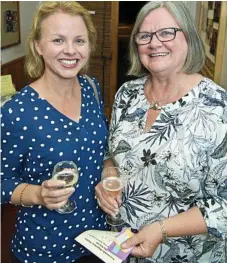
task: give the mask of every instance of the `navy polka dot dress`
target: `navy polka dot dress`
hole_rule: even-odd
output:
[[[63,263],[74,262],[77,258],[90,254],[74,240],[77,235],[89,229],[107,229],[104,216],[96,204],[94,187],[101,179],[104,150],[106,146],[107,128],[99,88],[100,107],[95,97],[93,89],[85,77],[79,74],[78,79],[82,88],[82,97],[81,116],[79,122],[72,121],[49,104],[45,99],[39,98],[38,93],[28,85],[2,107],[1,121],[2,131],[2,203],[10,202],[11,196],[17,185],[24,182],[39,185],[45,180],[50,179],[54,165],[58,162],[64,160],[71,160],[75,162],[79,171],[79,180],[75,191],[71,197],[77,204],[77,208],[72,214],[59,214],[54,210],[50,210],[42,206],[34,206],[30,208],[23,207],[19,211],[17,219],[16,232],[11,245],[13,253],[23,263]],[[93,78],[94,83],[98,86],[97,80]]]

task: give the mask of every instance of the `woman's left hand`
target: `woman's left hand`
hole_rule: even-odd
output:
[[[136,234],[121,245],[121,247],[125,249],[128,248],[135,246],[131,253],[133,256],[140,257],[151,257],[154,253],[159,244],[161,243],[162,239],[162,234],[161,229],[159,223],[154,223],[150,225],[148,225],[143,228]]]

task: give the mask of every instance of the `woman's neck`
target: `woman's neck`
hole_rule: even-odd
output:
[[[61,78],[61,79],[55,76],[51,76],[51,77],[47,74],[43,73],[45,74],[38,80],[34,84],[35,89],[36,89],[39,94],[40,97],[46,98],[50,97],[54,97],[59,99],[68,100],[72,99],[75,95],[76,90],[74,89],[80,88],[80,85],[77,76],[73,79],[65,79]]]
[[[174,76],[174,75],[169,78],[164,76],[162,77],[152,76],[148,78],[145,88],[145,94],[149,102],[153,103],[157,103],[161,105],[164,105],[181,98],[191,90],[202,78],[202,76],[198,74],[193,74],[189,75],[184,73],[182,73]]]
[[[160,100],[164,98],[167,94],[174,94],[178,93],[179,89],[183,82],[184,81],[182,80],[187,78],[187,75],[179,74],[180,75],[171,76],[170,78],[165,76],[152,76],[148,78],[148,83],[147,88],[148,94],[156,100]]]

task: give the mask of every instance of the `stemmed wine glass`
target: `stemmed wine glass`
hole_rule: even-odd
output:
[[[107,191],[109,195],[115,198],[120,194],[123,188],[124,182],[122,176],[121,172],[122,173],[119,167],[107,167],[109,168],[105,168],[102,173],[102,184],[103,188]],[[110,215],[106,215],[106,221],[109,225],[114,226],[119,226],[124,224],[125,223],[123,219],[121,217],[120,212],[113,217]]]
[[[72,187],[70,186],[75,186],[79,178],[78,171],[77,167],[75,163],[71,161],[60,161],[62,162],[58,162],[54,167],[52,174],[52,179],[62,180],[66,182],[66,185],[62,188]],[[63,214],[67,214],[73,212],[77,207],[75,200],[72,200],[69,198],[66,204],[55,210],[59,213]]]

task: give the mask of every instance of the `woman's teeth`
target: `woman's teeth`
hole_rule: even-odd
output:
[[[163,53],[158,53],[148,55],[151,57],[166,56],[170,53],[165,53],[167,52]]]
[[[76,64],[78,60],[61,60],[59,61],[67,65],[71,65]]]

